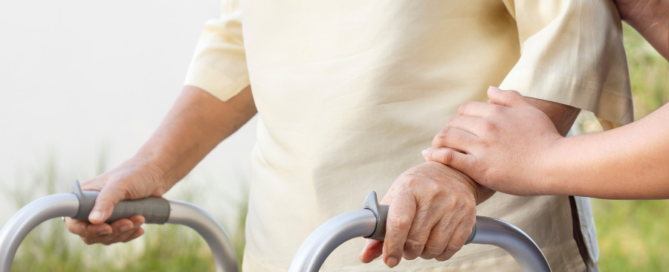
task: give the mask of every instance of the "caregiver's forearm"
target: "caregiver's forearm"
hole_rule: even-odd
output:
[[[581,195],[601,198],[620,199],[642,199],[669,198],[669,126],[669,106],[666,105],[643,119],[628,125],[605,132],[566,138],[562,140],[545,155],[555,164],[545,166],[546,186],[542,186],[542,194]]]
[[[217,145],[247,122],[257,111],[251,93],[250,86],[229,100],[224,102],[199,88],[191,86],[185,86],[180,96],[168,113],[158,128],[150,138],[131,160],[157,167],[161,172],[167,189],[171,187],[191,170]]]

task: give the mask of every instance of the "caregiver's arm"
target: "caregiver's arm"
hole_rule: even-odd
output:
[[[108,244],[132,240],[144,232],[139,226],[145,221],[140,215],[129,219],[122,219],[110,224],[103,223],[112,213],[114,205],[124,199],[135,199],[151,196],[161,196],[189,172],[218,144],[248,121],[257,112],[249,86],[225,102],[196,87],[185,86],[181,94],[158,128],[150,138],[133,157],[110,171],[83,183],[81,189],[101,191],[89,218],[90,224],[79,220],[67,219],[67,226],[72,233],[80,235],[86,244],[101,243]]]
[[[442,261],[450,259],[464,244],[475,222],[476,206],[492,196],[495,192],[480,185],[463,173],[440,163],[428,162],[409,169],[397,178],[382,200],[382,204],[390,205],[385,241],[368,240],[360,256],[362,262],[369,262],[383,253],[385,263],[392,268],[403,258],[411,260],[418,257]],[[580,111],[576,108],[552,102],[531,98],[532,103],[549,115],[559,130],[566,134]],[[447,140],[447,130],[443,130],[434,138],[433,146],[440,146],[442,141]]]
[[[666,126],[669,121],[669,105],[663,107],[637,122],[605,132],[566,138],[559,135],[546,116],[531,105],[519,93],[491,88],[488,95],[495,104],[479,103],[470,103],[462,109],[461,119],[449,125],[452,129],[448,137],[448,148],[432,149],[427,152],[427,159],[439,161],[445,153],[454,158],[445,162],[470,175],[480,183],[496,190],[517,195],[574,195],[618,199],[638,199],[669,198],[669,130]]]

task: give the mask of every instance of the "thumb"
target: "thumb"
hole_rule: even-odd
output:
[[[530,106],[531,108],[531,104],[529,104],[521,94],[516,91],[510,90],[502,90],[494,86],[490,86],[487,93],[489,98],[492,103],[508,107],[515,108],[520,108]]]
[[[113,211],[115,205],[119,202],[124,199],[124,195],[121,189],[110,186],[105,186],[100,192],[97,198],[94,206],[89,216],[89,221],[93,224],[101,224],[105,222],[111,215]]]

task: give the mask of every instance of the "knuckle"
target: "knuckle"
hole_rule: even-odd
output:
[[[487,120],[483,123],[483,127],[484,131],[489,132],[489,133],[497,131],[497,129],[498,129],[496,124],[489,120]]]
[[[412,221],[408,216],[402,215],[398,215],[390,218],[388,218],[390,224],[392,228],[393,228],[400,231],[408,231],[411,225]]]
[[[468,101],[460,105],[460,107],[458,109],[458,115],[460,115],[464,114],[467,108],[471,103],[472,102]]]
[[[422,256],[421,257],[425,259],[430,259],[434,258],[439,255],[443,252],[443,248],[430,245],[426,245],[423,250]]]
[[[449,164],[453,162],[453,158],[454,156],[453,151],[449,149],[444,149],[446,150],[443,150],[440,156],[440,158],[444,164]]]
[[[463,245],[459,243],[457,244],[453,243],[449,243],[446,249],[446,251],[455,252],[459,251],[463,246]]]
[[[421,242],[410,238],[405,242],[404,249],[404,250],[409,252],[418,254],[422,252],[424,247],[424,243]]]

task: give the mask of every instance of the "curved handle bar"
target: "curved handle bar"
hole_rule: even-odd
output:
[[[329,220],[316,229],[301,245],[291,263],[288,272],[317,272],[331,252],[340,245],[349,240],[358,237],[362,237],[382,240],[385,233],[385,226],[388,207],[378,204],[375,192],[371,192],[363,204],[363,209],[342,214]],[[542,252],[530,237],[518,228],[504,221],[480,216],[476,216],[477,222],[466,244],[470,243],[495,245],[503,249],[512,255],[523,271],[551,272],[550,268]]]
[[[184,202],[167,200],[160,198],[152,198],[139,200],[123,201],[115,206],[113,215],[117,219],[130,217],[138,214],[145,215],[148,223],[158,223],[179,224],[187,226],[197,231],[205,240],[209,246],[214,259],[217,272],[238,272],[238,266],[234,248],[226,232],[216,220],[205,211],[194,205]],[[10,272],[13,259],[20,244],[31,230],[46,220],[63,216],[75,218],[87,218],[94,203],[97,192],[87,191],[81,191],[76,180],[72,188],[73,193],[52,195],[40,198],[28,204],[13,215],[0,231],[0,272]]]

